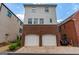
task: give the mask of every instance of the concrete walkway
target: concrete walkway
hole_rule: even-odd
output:
[[[22,47],[22,48],[15,52],[16,53],[27,53],[27,54],[29,53],[32,54],[30,53],[34,54],[32,53],[36,54],[34,53],[39,54],[79,54],[79,47]]]
[[[7,50],[8,50],[9,45],[5,45],[7,46],[0,47],[0,53],[5,52]]]

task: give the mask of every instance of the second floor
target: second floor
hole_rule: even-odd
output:
[[[47,24],[51,24],[49,25],[53,24],[57,24],[57,21],[55,20],[52,19],[54,18],[29,18],[26,20],[24,20],[24,24],[32,25],[36,25],[41,24],[39,25]]]
[[[56,15],[56,5],[54,4],[26,4],[24,5],[25,9],[25,13],[24,20],[24,24],[57,24]]]

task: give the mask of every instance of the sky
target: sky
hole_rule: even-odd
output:
[[[74,13],[78,10],[79,10],[79,3],[57,3],[56,11],[57,21],[58,22],[60,22],[64,20]],[[6,6],[13,12],[23,21],[24,21],[24,12],[25,12],[24,8],[23,3],[5,3]]]

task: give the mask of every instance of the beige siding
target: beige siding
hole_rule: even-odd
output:
[[[27,6],[26,8],[25,6],[25,13],[24,24],[28,24],[28,18],[39,18],[37,19],[42,18],[44,18],[44,24],[57,24],[56,17],[56,9],[55,11],[56,7],[49,7],[49,12],[45,12],[45,7],[44,6],[42,7],[38,7],[40,6],[36,7],[36,12],[34,14],[32,11],[32,5],[31,7]],[[50,19],[49,21],[50,17],[52,19],[52,23],[50,23]]]
[[[20,25],[18,21],[17,22],[18,18],[16,18],[13,14],[11,18],[10,19],[7,15],[7,12],[9,10],[2,5],[2,7],[0,13],[0,43],[5,42],[8,40],[11,41],[15,40],[17,35],[19,35],[19,31]],[[6,37],[5,34],[9,34],[9,35],[6,41]]]

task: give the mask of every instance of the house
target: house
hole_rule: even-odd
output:
[[[11,10],[6,6],[2,3],[0,5],[0,43],[11,41],[13,41],[18,37],[16,36],[21,36],[22,34],[22,27],[23,23]]]
[[[67,35],[67,40],[68,40],[71,46],[79,46],[79,11],[76,12],[72,15],[66,19],[58,25],[59,29],[59,37],[58,41],[60,41],[65,33],[66,37]],[[60,42],[59,43],[60,45]]]
[[[23,34],[22,39],[23,37],[22,44],[24,46],[39,46],[37,47],[46,46],[57,46],[57,26],[56,11],[56,6],[58,5],[54,4],[24,4],[25,12],[24,22],[23,29]]]

